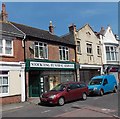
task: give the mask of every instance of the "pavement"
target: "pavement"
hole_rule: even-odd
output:
[[[14,109],[17,109],[23,107],[27,105],[32,104],[38,105],[40,103],[40,99],[38,97],[36,98],[32,98],[25,102],[15,103],[9,104],[1,105],[0,112],[7,111]]]
[[[120,119],[120,118],[110,114],[111,113],[110,110],[101,110],[101,108],[89,106],[84,106],[81,108],[78,106],[73,108],[75,108],[75,110],[70,112],[64,113],[60,115],[54,116],[57,117],[106,117],[110,118],[108,117],[114,117],[111,119]],[[10,104],[2,105],[2,107],[0,111],[1,112],[12,110],[16,109],[21,108],[27,105],[32,104],[38,105],[40,102],[39,98],[31,98],[31,99],[25,102]],[[112,110],[113,112],[115,111],[113,110]]]

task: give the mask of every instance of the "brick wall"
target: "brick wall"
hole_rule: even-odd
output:
[[[18,38],[14,38],[13,43],[13,56],[2,56],[2,61],[13,62],[25,61],[24,60],[24,48],[22,46],[22,40]]]
[[[59,61],[59,46],[61,45],[57,44],[54,43],[55,44],[51,43],[47,43],[48,45],[48,59],[51,60],[55,61]],[[28,40],[28,38],[25,44],[26,48],[25,46],[26,52],[25,50],[26,55],[26,59],[30,58],[33,59],[34,59],[34,54],[33,50],[30,49],[30,47],[33,43],[35,40],[34,39]],[[73,48],[69,47],[68,46],[69,50],[69,61],[71,61],[72,63],[73,59],[75,59],[75,53]]]
[[[14,95],[16,96],[12,96],[4,97],[0,98],[0,104],[3,104],[4,106],[4,104],[17,103],[21,102],[21,95]]]

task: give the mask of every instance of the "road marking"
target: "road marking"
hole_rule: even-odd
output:
[[[97,97],[93,98],[93,100],[96,100],[102,98],[100,97]]]
[[[104,111],[110,111],[110,109],[108,109],[103,108],[103,109],[100,110]]]
[[[104,108],[100,110],[102,110],[102,111],[107,113],[114,112],[117,110],[108,109]]]
[[[46,113],[52,111],[50,110],[46,110],[42,112],[40,113]]]

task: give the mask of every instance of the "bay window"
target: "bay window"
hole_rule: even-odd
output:
[[[115,46],[106,46],[106,59],[109,61],[117,61],[118,60],[118,56],[117,47]]]

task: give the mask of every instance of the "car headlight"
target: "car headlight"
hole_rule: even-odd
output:
[[[93,90],[97,90],[96,86]]]
[[[56,95],[53,95],[49,96],[49,98],[53,99],[57,96]]]

